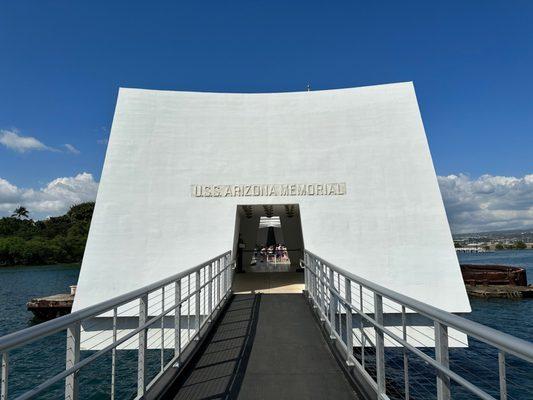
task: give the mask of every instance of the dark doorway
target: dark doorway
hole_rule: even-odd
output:
[[[268,205],[241,205],[237,206],[235,235],[233,248],[238,264],[242,264],[242,271],[247,272],[293,272],[298,269],[299,261],[303,256],[304,243],[303,239],[299,204],[270,204]]]

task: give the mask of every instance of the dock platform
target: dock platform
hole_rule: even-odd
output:
[[[43,297],[31,299],[27,304],[28,311],[32,311],[37,318],[47,320],[55,318],[70,313],[72,308],[75,294],[74,293],[59,294]]]

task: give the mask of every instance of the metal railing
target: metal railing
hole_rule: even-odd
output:
[[[142,288],[44,323],[9,334],[0,338],[0,352],[2,359],[0,391],[0,400],[8,400],[10,366],[10,354],[13,350],[62,331],[67,331],[65,370],[48,378],[38,385],[18,396],[18,400],[33,398],[59,382],[65,380],[65,399],[74,400],[79,397],[79,381],[78,377],[80,370],[106,354],[111,353],[111,375],[109,379],[110,388],[109,393],[111,399],[116,398],[117,348],[132,348],[132,341],[137,353],[137,379],[136,398],[142,398],[147,392],[169,368],[181,366],[185,360],[229,297],[231,290],[234,263],[231,259],[231,252],[227,252],[197,266]],[[147,351],[150,347],[149,340],[157,336],[156,347],[161,349],[159,372],[149,381],[147,374]],[[95,336],[107,333],[111,336],[99,342],[97,351],[82,359],[80,349],[84,341],[83,336],[88,343],[96,343]],[[90,327],[96,321],[105,318],[112,318],[112,329],[99,331],[93,335],[89,335]],[[132,319],[132,312],[137,321],[136,328],[118,330],[121,317]],[[170,360],[165,360],[165,351],[168,347],[173,350]],[[174,332],[169,338],[168,330]]]
[[[347,366],[365,394],[376,399],[426,399],[435,398],[439,400],[480,398],[485,399],[522,399],[527,392],[523,380],[533,379],[533,344],[475,322],[436,308],[378,285],[334,265],[306,250],[301,265],[305,270],[305,293],[317,315],[336,346],[344,356]],[[516,397],[510,395],[508,385],[512,386]],[[512,374],[506,373],[510,367]]]

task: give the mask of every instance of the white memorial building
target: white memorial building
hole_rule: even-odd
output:
[[[336,265],[373,282],[447,311],[462,313],[470,310],[412,82],[358,88],[286,93],[239,94],[120,89],[93,218],[79,279],[74,309],[80,309],[141,287],[199,264],[211,257],[231,249],[236,256],[241,236],[244,268],[248,268],[255,254],[257,243],[267,236],[261,224],[276,217],[276,240],[282,238],[294,271],[304,248],[323,256]]]

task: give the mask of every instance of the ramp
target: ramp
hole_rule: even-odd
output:
[[[298,294],[247,294],[235,296],[212,335],[164,397],[168,399],[306,399],[350,399],[359,398],[350,385],[330,350],[303,296]]]

